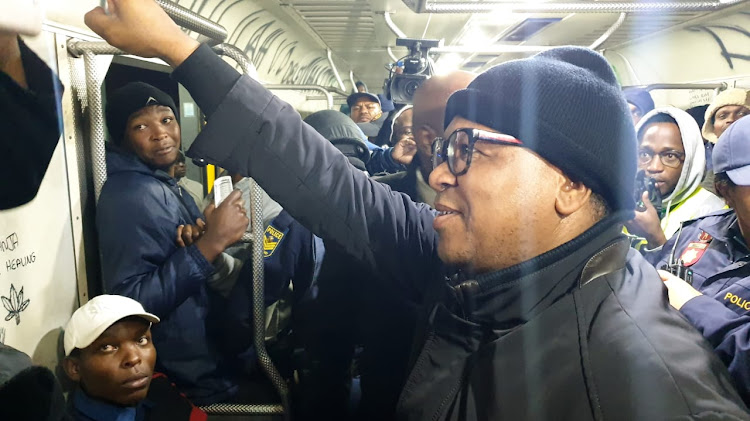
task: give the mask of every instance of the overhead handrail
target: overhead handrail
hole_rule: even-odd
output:
[[[622,89],[633,88],[640,88],[648,91],[657,90],[715,90],[722,91],[728,89],[728,84],[724,82],[720,82],[718,83],[659,83],[644,85],[639,85],[623,86]]]
[[[392,50],[392,48],[391,46],[387,46],[386,49],[388,54],[395,64],[399,59],[396,57]]]
[[[258,79],[257,69],[247,56],[246,53],[234,45],[226,43],[221,43],[210,48],[219,55],[226,56],[234,60],[239,66],[245,74],[256,80]]]
[[[184,28],[208,37],[220,43],[226,41],[228,34],[227,30],[223,26],[204,17],[186,8],[167,0],[155,0],[175,23]]]
[[[264,268],[263,245],[264,235],[262,201],[262,191],[253,178],[249,178],[250,184],[251,228],[251,235],[253,244],[251,251],[253,280],[252,285],[253,294],[252,299],[253,321],[253,340],[256,350],[259,364],[270,380],[280,397],[282,402],[283,413],[286,420],[291,419],[291,407],[289,390],[285,381],[271,359],[265,344],[266,321],[264,283]],[[220,44],[212,47],[217,54],[229,57],[236,61],[237,63],[249,77],[257,79],[258,75],[255,67],[244,52],[232,44]],[[275,405],[267,405],[263,406],[255,406],[254,409],[260,409],[278,411]]]
[[[353,91],[357,91],[356,83],[354,77],[353,70],[350,70],[349,75],[349,79],[352,86]]]
[[[330,48],[328,48],[327,51],[327,58],[335,77],[341,89],[341,90],[345,90],[346,88],[342,80],[338,71],[332,58],[332,53]]]
[[[484,47],[462,46],[446,46],[431,48],[430,53],[442,54],[445,53],[466,53],[492,55],[493,54],[516,53],[538,53],[555,47],[553,46],[537,46],[515,45],[498,45],[496,46]]]
[[[501,2],[497,1],[475,2],[447,2],[431,0],[403,0],[405,5],[417,13],[486,13],[501,10],[514,13],[645,13],[668,12],[710,12],[719,10],[742,3],[748,0],[725,0],[688,2],[690,1],[674,2],[669,1],[619,2],[597,2],[585,1],[558,3],[554,2]]]
[[[328,109],[333,109],[334,107],[333,98],[330,91],[326,88],[322,86],[318,85],[297,85],[275,84],[265,84],[264,87],[270,90],[291,90],[295,91],[306,90],[314,90],[323,93],[326,97],[328,105]]]
[[[398,28],[398,26],[393,22],[391,17],[391,13],[387,11],[386,11],[384,12],[383,13],[385,22],[391,31],[399,38],[407,38],[406,34]]]
[[[624,12],[619,14],[619,16],[612,26],[607,30],[596,40],[589,46],[590,49],[595,50],[605,42],[613,33],[617,31],[624,22],[628,14]]]

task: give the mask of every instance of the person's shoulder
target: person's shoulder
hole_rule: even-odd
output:
[[[391,185],[398,184],[405,181],[409,175],[409,171],[401,171],[396,173],[390,174],[379,175],[373,176],[373,180],[377,181],[384,184]]]
[[[170,193],[167,185],[154,177],[138,173],[121,173],[109,178],[103,187],[97,205],[97,212],[120,214],[128,214],[133,217],[134,212],[141,214],[143,209],[165,209],[174,207],[170,202]]]
[[[726,207],[726,202],[720,197],[705,188],[699,187],[698,191],[696,192],[695,199],[698,202],[702,203],[704,207],[712,207],[716,209],[721,209]]]
[[[711,212],[699,217],[683,222],[683,229],[690,227],[691,229],[700,228],[718,223],[728,219],[734,217],[735,214],[733,209],[729,208],[725,208]]]
[[[650,405],[641,419],[664,419],[665,412],[675,415],[685,410],[684,398],[700,403],[684,415],[695,415],[714,410],[737,416],[742,413],[739,399],[727,386],[729,382],[725,371],[698,331],[682,316],[669,306],[661,279],[655,269],[636,250],[629,250],[624,276],[614,274],[606,276],[606,285],[599,283],[599,287],[585,294],[587,305],[597,305],[590,331],[590,355],[596,355],[596,362],[593,368],[604,406],[611,409],[617,406],[607,395],[614,396],[622,390],[621,378],[637,379],[639,383],[651,385],[645,390],[634,390],[630,397],[641,406],[659,399],[662,407]],[[663,391],[658,397],[652,396],[650,390]],[[605,363],[617,359],[618,363],[614,366]],[[609,293],[616,299],[609,299]]]
[[[118,198],[125,198],[130,199],[134,197],[140,197],[146,194],[152,194],[162,192],[165,187],[164,183],[156,178],[147,174],[136,172],[122,172],[109,175],[102,188],[101,196],[108,199],[112,196]]]

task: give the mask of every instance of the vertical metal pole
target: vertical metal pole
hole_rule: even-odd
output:
[[[102,97],[101,86],[99,82],[98,71],[96,67],[96,58],[93,52],[89,51],[84,51],[83,55],[86,75],[86,79],[88,98],[88,108],[90,136],[90,142],[93,165],[93,174],[95,194],[95,200],[97,203],[103,186],[107,178],[107,170],[105,149],[104,120],[102,106]]]

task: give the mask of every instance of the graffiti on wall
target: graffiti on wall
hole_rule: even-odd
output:
[[[711,36],[718,46],[721,55],[726,61],[730,69],[734,69],[734,60],[750,61],[750,31],[738,25],[707,25],[703,26],[693,26],[686,29],[693,32],[702,32]],[[750,20],[750,13],[746,12],[739,13]],[[733,38],[739,37],[740,41],[732,40],[728,40],[729,37]]]
[[[251,3],[241,0],[220,0],[211,8],[208,0],[191,0],[182,5],[226,27],[230,35],[227,41],[244,51],[260,73],[270,75],[281,84],[309,84],[327,86],[334,86],[336,82],[335,76],[328,63],[327,58],[321,54],[316,57],[309,57],[302,45],[288,34],[282,23],[269,13],[262,9],[248,12],[247,8]],[[233,12],[244,16],[237,24],[228,25],[226,17],[233,16]]]

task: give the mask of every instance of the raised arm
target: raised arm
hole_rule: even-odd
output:
[[[209,117],[209,123],[192,145],[189,155],[202,157],[231,171],[251,176],[292,215],[321,238],[337,242],[351,254],[397,280],[421,289],[420,284],[443,272],[437,254],[437,235],[432,227],[433,212],[427,206],[414,204],[407,196],[391,192],[389,188],[352,169],[345,157],[313,129],[302,122],[296,111],[247,76],[241,77],[206,46],[199,47],[197,42],[186,36],[152,0],[110,0],[110,16],[98,8],[86,15],[86,22],[91,28],[113,45],[138,55],[160,57],[176,68],[174,75],[189,91]]]

